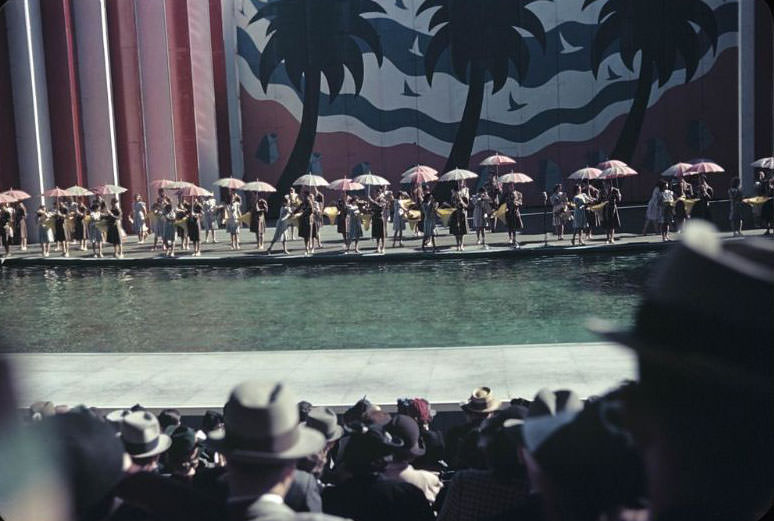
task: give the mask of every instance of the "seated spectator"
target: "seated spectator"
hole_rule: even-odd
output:
[[[712,225],[693,223],[685,228],[683,242],[669,251],[654,274],[638,310],[632,330],[619,330],[599,323],[596,327],[606,338],[632,348],[638,357],[639,383],[635,391],[624,396],[623,420],[644,458],[653,519],[658,521],[723,519],[758,521],[774,503],[774,355],[774,328],[774,242],[758,239],[722,243]]]
[[[453,469],[476,468],[486,468],[485,458],[478,447],[478,435],[482,423],[500,408],[500,402],[494,398],[490,388],[486,387],[476,388],[467,401],[460,404],[461,409],[465,412],[466,422],[462,425],[451,428],[447,433],[445,443],[447,463]]]
[[[383,474],[390,456],[394,449],[402,446],[401,442],[396,441],[378,425],[362,425],[358,431],[354,423],[342,464],[346,473],[340,484],[323,489],[323,508],[325,512],[360,521],[390,521],[399,520],[434,521],[434,516],[423,493],[414,485],[385,478]]]
[[[444,459],[444,442],[442,433],[431,429],[430,425],[436,413],[430,406],[429,402],[422,398],[403,398],[397,400],[397,410],[398,414],[404,414],[414,419],[420,428],[420,434],[425,450],[425,454],[415,459],[412,464],[415,468],[436,471],[443,470],[446,466]]]
[[[313,406],[310,402],[302,400],[298,402],[299,418],[300,422],[305,422],[308,415]]]
[[[171,409],[165,409],[160,412],[158,416],[158,420],[160,425],[163,432],[167,432],[168,428],[172,426],[176,427],[181,424],[181,415],[178,409]]]
[[[132,462],[131,472],[157,472],[160,455],[171,447],[171,440],[169,436],[162,433],[157,418],[149,412],[143,410],[139,410],[125,416],[121,425],[121,439],[127,452],[131,458]]]
[[[419,426],[413,419],[406,415],[396,414],[385,428],[391,434],[393,438],[402,442],[404,446],[394,449],[392,457],[392,461],[387,464],[384,474],[387,478],[412,484],[422,491],[429,503],[433,504],[442,486],[438,474],[423,470],[417,470],[411,464],[414,459],[425,455],[425,449],[422,443]]]
[[[171,447],[164,453],[163,464],[164,472],[174,479],[189,483],[193,482],[199,463],[199,446],[195,431],[189,427],[182,425],[168,427],[167,432],[171,440]]]
[[[511,427],[521,422],[527,412],[523,407],[515,406],[498,412],[483,422],[481,426],[479,440],[480,448],[486,457],[487,469],[469,469],[456,472],[449,486],[438,517],[438,521],[470,521],[483,520],[504,512],[515,505],[529,493],[529,487],[526,470],[519,460],[519,432]]]

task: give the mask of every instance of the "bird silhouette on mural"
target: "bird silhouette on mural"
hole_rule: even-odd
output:
[[[413,91],[408,84],[408,83],[405,79],[404,82],[404,87],[403,94],[404,96],[415,97],[419,97],[420,95]]]
[[[617,74],[612,68],[613,67],[609,66],[607,68],[607,80],[609,81],[613,81],[617,80],[621,78],[621,75]]]
[[[523,108],[528,104],[524,103],[520,103],[515,100],[512,93],[509,93],[509,107],[508,112],[512,112],[517,111]]]
[[[423,55],[419,48],[419,44],[418,40],[419,38],[417,35],[414,40],[412,46],[409,50],[410,53],[416,56],[422,57]]]
[[[574,46],[567,42],[567,41],[564,37],[560,31],[559,36],[561,47],[560,54],[569,54],[577,52],[584,48],[581,46]]]

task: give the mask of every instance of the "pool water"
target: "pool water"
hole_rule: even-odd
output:
[[[658,253],[617,256],[569,256],[506,260],[445,260],[381,265],[352,264],[294,267],[270,266],[234,268],[75,269],[61,268],[0,269],[0,312],[4,350],[22,352],[146,352],[455,346],[581,342],[598,340],[583,327],[588,316],[598,316],[629,324],[643,284]]]

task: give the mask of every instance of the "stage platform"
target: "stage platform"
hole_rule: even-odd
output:
[[[427,397],[438,411],[459,410],[458,405],[476,386],[488,386],[503,402],[516,397],[531,398],[540,387],[573,389],[583,398],[601,393],[622,381],[636,377],[636,360],[630,351],[609,343],[568,343],[558,344],[431,348],[311,350],[252,352],[173,353],[134,354],[120,353],[60,354],[10,354],[21,408],[37,400],[50,400],[57,404],[75,405],[82,403],[102,409],[126,408],[138,403],[153,409],[175,407],[190,415],[196,415],[209,408],[220,408],[226,402],[230,390],[237,382],[253,378],[284,382],[294,389],[297,396],[316,405],[329,405],[341,411],[365,395],[374,403],[394,405],[397,397]]]

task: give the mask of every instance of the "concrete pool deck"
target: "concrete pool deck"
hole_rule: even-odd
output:
[[[633,379],[636,374],[635,356],[627,350],[609,343],[569,343],[555,344],[437,348],[306,350],[250,352],[165,353],[142,354],[118,353],[55,354],[51,353],[8,354],[14,370],[20,407],[38,400],[50,400],[57,404],[75,405],[82,403],[102,409],[125,408],[137,403],[152,409],[175,407],[187,414],[201,414],[206,408],[222,408],[232,387],[240,381],[253,378],[284,382],[294,389],[297,396],[318,405],[330,405],[341,411],[365,395],[374,403],[393,405],[397,397],[420,396],[428,398],[437,410],[458,410],[459,401],[464,400],[475,387],[484,385],[491,388],[497,398],[505,401],[517,397],[531,398],[540,387],[572,389],[583,397],[601,393],[625,379]]]
[[[50,257],[42,258],[38,245],[33,245],[24,253],[13,247],[11,257],[0,259],[0,266],[17,267],[125,267],[216,266],[296,265],[355,263],[381,263],[436,259],[528,258],[538,256],[600,254],[622,254],[664,250],[676,242],[664,242],[658,233],[645,236],[629,233],[617,234],[616,244],[606,245],[604,235],[597,234],[584,246],[570,246],[571,233],[561,242],[550,236],[546,247],[543,234],[524,234],[519,236],[520,250],[507,246],[507,233],[501,232],[487,235],[488,250],[476,245],[475,234],[467,234],[465,250],[459,253],[454,249],[454,237],[441,230],[442,235],[437,238],[439,253],[421,252],[421,239],[409,233],[402,248],[390,248],[391,239],[387,240],[386,254],[375,254],[375,243],[369,239],[360,242],[362,254],[344,254],[343,242],[333,226],[324,226],[321,236],[324,247],[311,256],[304,256],[303,240],[288,241],[289,254],[274,253],[270,255],[256,249],[254,235],[244,228],[241,234],[242,250],[231,251],[225,231],[218,230],[218,243],[202,245],[201,257],[193,257],[190,251],[176,252],[176,257],[170,258],[151,250],[152,243],[138,244],[136,236],[129,236],[125,245],[125,257],[121,259],[112,257],[112,247],[106,245],[104,258],[93,258],[90,251],[85,252],[71,248],[70,257],[64,258],[60,252],[52,252]],[[746,236],[761,236],[762,230],[745,231]],[[723,239],[731,238],[731,232],[718,232]],[[266,237],[273,237],[273,228],[267,228]],[[679,238],[679,234],[671,234],[675,241]]]

